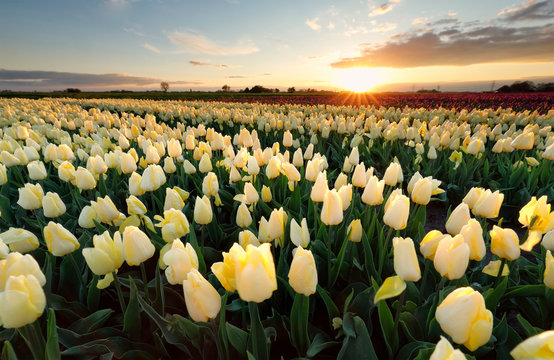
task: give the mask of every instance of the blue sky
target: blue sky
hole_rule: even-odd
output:
[[[0,6],[0,31],[5,35],[0,38],[0,89],[25,89],[54,90],[72,87],[87,89],[158,89],[160,80],[168,81],[172,89],[218,89],[225,83],[236,89],[257,84],[284,89],[290,86],[324,88],[348,87],[348,76],[358,78],[365,75],[372,84],[503,80],[554,75],[554,0],[506,1],[431,1],[399,0],[377,1],[265,1],[230,0],[208,1],[141,0],[55,1],[3,0]],[[370,68],[363,73],[353,69]]]

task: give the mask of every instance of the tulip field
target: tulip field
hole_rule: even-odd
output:
[[[309,104],[49,98],[38,100],[0,98],[0,337],[4,359],[554,359],[554,167],[554,110],[541,103],[535,108],[479,108],[352,106]]]

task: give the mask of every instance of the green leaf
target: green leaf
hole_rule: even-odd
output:
[[[221,308],[219,316],[219,322],[217,334],[218,336],[216,340],[218,349],[219,357],[221,359],[229,359],[229,344],[226,325],[226,305],[228,296],[228,292],[226,290],[225,293],[221,300]]]
[[[326,290],[322,287],[319,285],[317,285],[317,292],[325,303],[328,312],[329,318],[329,320],[331,320],[335,317],[339,317],[340,315],[338,308],[330,297]]]
[[[236,349],[239,354],[243,354],[246,352],[248,340],[248,333],[245,331],[229,323],[226,323],[226,329],[229,341],[234,348]]]
[[[51,307],[48,311],[47,332],[47,338],[45,352],[45,358],[48,360],[52,360],[61,359],[60,351],[59,346],[58,335],[56,325],[56,319],[54,310]]]
[[[545,285],[523,285],[511,287],[509,291],[508,291],[502,296],[506,298],[517,297],[543,297],[545,289]]]
[[[306,353],[307,358],[312,358],[314,357],[324,350],[325,350],[331,347],[336,346],[340,344],[340,342],[336,341],[325,341],[325,336],[321,333],[317,333],[314,338],[311,344]]]
[[[360,317],[356,316],[353,320],[356,338],[347,336],[343,341],[343,345],[337,357],[338,360],[357,359],[379,359],[374,348],[365,324]]]
[[[2,357],[1,355],[2,360],[18,360],[18,358],[10,342],[10,341],[5,340],[2,352]]]
[[[521,314],[517,314],[517,319],[523,328],[528,338],[536,335],[543,331],[539,328],[532,326]]]
[[[141,318],[140,309],[137,297],[138,297],[138,291],[136,285],[131,276],[129,276],[130,290],[129,301],[125,312],[124,317],[123,331],[129,335],[131,339],[138,340],[140,336],[141,322]]]
[[[485,298],[486,307],[490,310],[494,312],[494,310],[496,307],[499,301],[505,293],[508,281],[508,277],[504,277],[500,283],[494,289],[490,289],[490,292],[486,293],[487,294],[483,297]]]
[[[394,345],[395,343],[398,344],[398,336],[394,332],[394,322],[392,314],[386,302],[387,301],[379,301],[377,304],[378,310],[378,314],[381,327],[385,342],[390,355],[392,356]]]
[[[0,210],[2,219],[6,221],[9,224],[14,224],[15,222],[13,212],[11,208],[11,204],[10,199],[3,195],[0,195]]]
[[[294,346],[300,354],[305,354],[306,350],[309,345],[308,327],[309,305],[309,297],[302,294],[296,294],[293,303],[291,310],[290,319],[291,339]]]
[[[255,359],[260,360],[265,360],[269,359],[269,353],[268,340],[265,334],[264,328],[259,315],[257,303],[249,302],[249,306],[251,321],[250,332],[248,340],[248,351],[251,352]]]
[[[109,318],[114,311],[111,309],[103,309],[99,310],[92,314],[75,322],[68,327],[68,329],[76,333],[80,334],[92,332],[102,326]]]

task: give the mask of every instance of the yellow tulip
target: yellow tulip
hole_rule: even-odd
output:
[[[523,360],[554,359],[554,330],[549,330],[528,338],[516,346],[510,353],[514,360]]]
[[[128,265],[133,266],[139,265],[153,256],[155,251],[155,247],[151,242],[147,235],[138,228],[134,226],[127,226],[123,233],[123,256]]]
[[[208,224],[212,222],[213,215],[210,200],[205,194],[203,197],[197,197],[195,202],[194,213],[194,221],[198,224],[204,225]]]
[[[136,196],[140,196],[144,194],[146,192],[140,187],[142,180],[142,176],[136,172],[133,172],[130,177],[128,187],[129,185],[129,190],[130,194]]]
[[[458,349],[454,349],[448,340],[442,336],[441,337],[429,359],[430,360],[465,360],[466,358],[464,354]]]
[[[295,249],[293,258],[288,275],[289,283],[295,292],[308,296],[315,293],[318,281],[317,271],[315,261],[312,253],[310,250],[306,250],[299,246]]]
[[[249,210],[245,203],[241,203],[237,210],[236,219],[237,226],[238,226],[242,228],[247,228],[252,222],[252,217]]]
[[[27,210],[32,210],[41,208],[42,204],[42,199],[44,195],[43,189],[40,184],[33,184],[27,183],[23,187],[18,189],[19,194],[19,198],[17,202],[18,205]]]
[[[544,279],[544,284],[549,287],[549,288],[554,289],[554,258],[550,250],[548,250],[546,255],[545,262],[545,270],[543,275]]]
[[[380,205],[384,201],[383,196],[383,190],[385,184],[383,180],[378,180],[377,176],[371,176],[366,185],[363,193],[361,198],[364,203],[371,206]]]
[[[313,202],[323,202],[325,198],[325,194],[329,191],[327,180],[327,176],[325,171],[321,171],[318,175],[316,180],[312,188],[310,197]]]
[[[432,193],[433,189],[433,185],[432,180],[430,177],[419,179],[414,185],[413,191],[411,193],[411,198],[413,202],[422,205],[426,205],[429,203]]]
[[[44,215],[45,217],[52,218],[58,217],[62,215],[66,212],[66,206],[57,193],[48,192],[42,199],[42,204]]]
[[[291,147],[293,142],[293,138],[291,132],[288,130],[284,132],[283,137],[283,146],[287,147]]]
[[[260,245],[260,243],[258,239],[251,231],[247,230],[244,230],[239,233],[238,238],[240,246],[245,249],[249,244],[256,246],[256,247]]]
[[[221,297],[217,291],[200,273],[197,269],[193,268],[183,282],[184,295],[188,313],[193,320],[204,322],[217,317],[221,307]]]
[[[210,197],[215,196],[218,194],[219,188],[218,179],[214,172],[210,172],[204,177],[202,187],[202,191],[206,196]]]
[[[504,229],[494,225],[492,230],[490,230],[491,245],[490,245],[492,253],[498,256],[512,261],[520,257],[519,239],[517,235],[514,230],[510,229]]]
[[[234,292],[236,288],[236,280],[235,265],[239,258],[246,254],[242,246],[235,242],[229,251],[230,252],[223,252],[223,262],[217,262],[212,265],[211,269],[213,273],[217,278],[222,285],[227,291]]]
[[[27,167],[29,174],[30,179],[35,180],[42,180],[46,178],[47,174],[46,169],[43,162],[39,160],[34,160],[36,161],[28,162]]]
[[[445,237],[441,239],[437,247],[433,261],[435,269],[443,276],[451,280],[458,279],[464,275],[468,265],[470,250],[462,235],[457,235],[453,238]]]
[[[483,237],[483,231],[478,221],[474,219],[470,219],[466,225],[464,225],[460,231],[460,235],[462,235],[464,239],[470,250],[469,257],[470,260],[475,260],[480,261],[484,257],[486,253],[486,249]]]
[[[170,249],[165,252],[163,256],[163,261],[167,266],[164,272],[169,283],[173,285],[182,284],[184,280],[186,280],[189,273],[192,269],[198,269],[198,257],[193,247],[188,242],[185,246],[179,239],[175,239],[172,243]]]
[[[270,188],[265,185],[263,185],[261,193],[262,201],[266,203],[271,202],[272,198],[272,194]]]
[[[257,247],[248,245],[245,253],[239,254],[235,262],[236,288],[242,300],[246,301],[261,302],[271,297],[273,291],[277,289],[277,285],[274,262],[269,243],[265,243]]]
[[[462,227],[468,223],[470,219],[469,207],[467,203],[461,202],[452,212],[449,217],[446,223],[445,227],[448,232],[449,233],[454,236],[458,234],[461,231]]]
[[[376,293],[374,299],[374,304],[377,304],[377,302],[400,295],[406,288],[406,283],[398,276],[391,276],[386,278],[381,286]]]
[[[95,226],[93,219],[99,222],[102,220],[96,215],[96,213],[91,205],[86,205],[82,210],[79,216],[78,221],[79,226],[83,228],[94,228]]]
[[[107,194],[104,198],[97,197],[97,202],[91,201],[91,205],[94,210],[96,214],[101,220],[101,221],[105,223],[109,223],[113,222],[118,218],[120,213],[111,199]]]
[[[410,206],[410,202],[408,198],[404,195],[402,193],[401,189],[397,189],[391,193],[385,205],[384,211],[383,222],[387,225],[396,230],[402,230],[407,226],[407,222],[409,214]]]
[[[49,222],[43,229],[44,238],[49,252],[56,256],[63,256],[70,253],[81,247],[76,237],[68,230],[61,225],[53,222]]]
[[[23,255],[17,252],[9,253],[6,258],[0,261],[0,293],[5,290],[8,278],[23,275],[33,275],[42,287],[46,284],[46,278],[41,269],[37,261],[29,254]]]
[[[161,185],[165,184],[166,180],[166,176],[161,166],[152,164],[147,166],[142,175],[140,184],[140,188],[145,192],[157,190]]]
[[[343,219],[342,201],[337,191],[334,188],[333,190],[329,190],[325,193],[320,217],[322,222],[326,225],[337,225],[341,223]]]
[[[400,164],[396,163],[397,162],[392,162],[388,167],[385,172],[383,179],[386,185],[391,186],[395,186],[397,183],[402,181],[403,177],[402,170]]]
[[[163,212],[163,218],[157,214],[154,218],[160,222],[155,225],[162,228],[162,237],[165,241],[169,243],[176,239],[180,238],[186,235],[190,232],[190,225],[187,218],[183,212],[179,210],[174,209],[170,209]]]
[[[397,275],[404,281],[418,281],[421,277],[421,273],[413,241],[411,238],[405,238],[395,237],[393,240],[394,268]]]
[[[75,175],[75,179],[74,181],[76,186],[81,190],[90,190],[95,188],[96,186],[96,180],[90,171],[80,166],[76,169]]]
[[[174,158],[178,157],[182,155],[182,149],[181,144],[178,139],[172,138],[168,140],[167,145],[168,154],[169,156]]]
[[[298,247],[299,246],[303,248],[307,247],[310,241],[310,235],[306,219],[303,218],[300,226],[293,218],[290,223],[290,238],[293,244]]]
[[[492,334],[493,320],[492,313],[486,309],[484,298],[481,294],[470,287],[463,287],[455,290],[448,295],[437,308],[435,315],[438,323],[443,331],[450,336],[455,343],[462,344],[471,351],[475,350],[488,342]]]
[[[484,192],[483,192],[477,200],[472,210],[475,215],[480,216],[487,218],[494,218],[498,217],[499,211],[503,201],[505,195],[498,191],[492,192],[488,189]]]
[[[470,189],[470,190],[466,195],[462,201],[468,205],[469,209],[473,209],[477,201],[485,191],[485,189],[483,188],[474,187]]]
[[[8,278],[4,291],[0,293],[0,322],[4,328],[18,328],[31,323],[41,316],[46,305],[46,298],[43,290],[38,280],[32,275],[20,275],[18,276],[12,276]]]
[[[361,221],[360,219],[355,219],[353,220],[352,220],[347,229],[347,234],[350,234],[348,240],[354,242],[360,242],[362,237],[363,230],[362,226]]]
[[[111,239],[109,232],[107,231],[102,234],[93,236],[93,247],[83,249],[82,252],[84,258],[87,264],[93,273],[97,275],[105,275],[114,272],[122,266],[124,260],[123,255],[123,245],[121,236],[118,230]]]
[[[529,132],[524,132],[520,134],[511,142],[511,146],[516,149],[525,150],[529,150],[533,148],[534,142],[534,133],[531,131],[527,131]]]

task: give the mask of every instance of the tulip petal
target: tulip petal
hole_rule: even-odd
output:
[[[398,296],[406,289],[406,283],[398,276],[393,276],[386,278],[381,287],[377,291],[374,299],[374,303],[377,303],[378,301]]]

